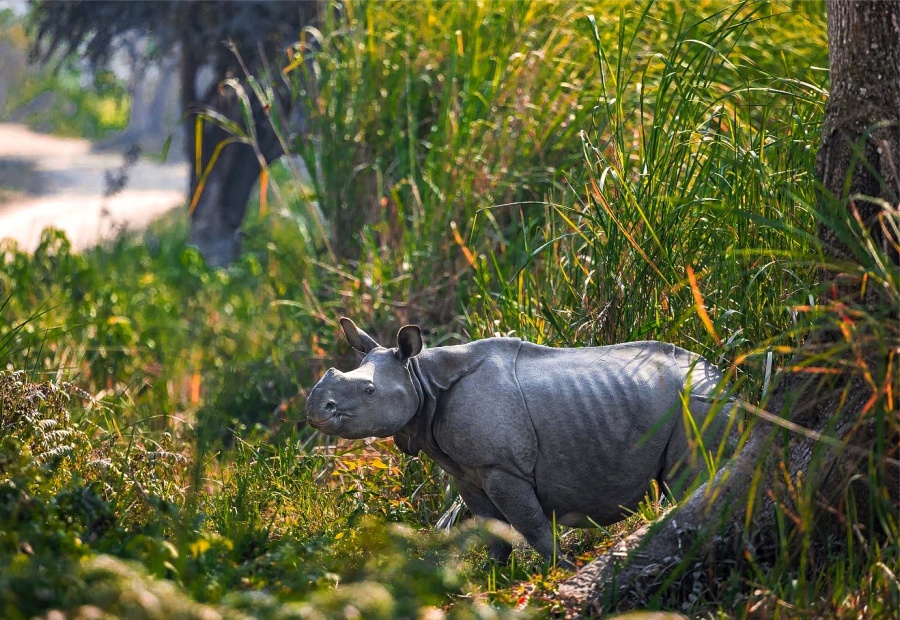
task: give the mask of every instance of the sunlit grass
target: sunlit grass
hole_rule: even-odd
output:
[[[96,397],[96,404],[72,396],[69,417],[47,413],[73,436],[55,462],[36,449],[20,461],[4,460],[4,473],[16,470],[48,526],[40,528],[3,513],[3,560],[15,569],[0,574],[6,612],[22,604],[10,594],[41,576],[54,552],[66,556],[75,581],[18,615],[91,603],[85,580],[101,571],[103,584],[126,591],[125,568],[97,556],[106,552],[140,563],[142,589],[155,592],[150,576],[176,582],[182,605],[201,603],[269,618],[310,605],[339,614],[357,596],[370,617],[412,617],[443,605],[463,617],[475,617],[484,601],[506,611],[518,606],[548,614],[558,580],[528,548],[518,547],[509,565],[492,565],[467,531],[448,538],[429,530],[454,503],[453,483],[432,462],[402,455],[389,441],[325,443],[302,424],[305,393],[329,364],[346,369],[357,363],[334,320],[351,315],[380,340],[390,342],[402,322],[422,322],[429,347],[504,333],[554,345],[590,345],[644,338],[668,339],[703,354],[732,373],[744,398],[759,403],[768,380],[805,336],[819,253],[813,237],[820,214],[811,173],[827,85],[823,11],[801,4],[633,3],[344,3],[304,37],[319,46],[310,69],[318,87],[296,95],[310,106],[309,126],[316,139],[294,143],[312,177],[296,180],[288,169],[272,170],[289,202],[250,216],[244,256],[227,271],[207,270],[196,251],[185,247],[186,221],[168,219],[146,234],[77,255],[52,232],[32,256],[6,246],[0,252],[0,364],[31,382],[66,378]],[[739,617],[800,603],[850,610],[895,596],[897,547],[852,539],[855,554],[835,557],[815,579],[798,579],[789,562],[722,589],[731,599],[698,598],[697,608]],[[558,530],[563,550],[583,563],[663,510],[652,494],[636,516],[608,530]],[[306,199],[315,200],[342,258],[334,262],[315,231]],[[872,282],[897,282],[873,257],[866,265]],[[4,443],[4,459],[25,451]],[[407,529],[384,528],[384,521],[406,523]],[[59,499],[75,494],[77,510]],[[22,543],[43,547],[28,555]],[[47,583],[62,582],[62,567]]]

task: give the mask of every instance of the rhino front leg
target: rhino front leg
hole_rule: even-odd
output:
[[[459,493],[468,508],[473,514],[476,520],[493,519],[507,523],[507,519],[493,503],[484,491],[473,485],[458,484]],[[512,551],[512,544],[497,536],[489,535],[487,543],[489,557],[493,560],[500,563],[506,563]]]
[[[508,522],[523,535],[530,545],[544,558],[545,562],[552,562],[555,556],[560,567],[568,567],[573,566],[557,552],[551,525],[544,513],[533,488],[529,482],[501,470],[489,470],[482,475],[482,482],[487,496],[502,513]]]

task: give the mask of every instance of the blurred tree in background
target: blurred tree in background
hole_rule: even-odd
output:
[[[176,55],[180,86],[181,108],[184,113],[186,154],[192,168],[189,198],[192,206],[190,239],[212,266],[225,266],[234,260],[240,247],[238,231],[244,219],[248,199],[264,165],[284,153],[268,118],[276,114],[292,128],[302,127],[302,112],[292,106],[288,90],[279,83],[277,72],[270,71],[269,63],[282,56],[283,49],[297,40],[302,29],[316,18],[319,4],[313,0],[297,2],[265,1],[248,2],[168,0],[152,2],[83,1],[67,2],[36,0],[32,4],[35,56],[46,62],[73,54],[81,55],[95,68],[105,67],[119,48],[134,37],[147,41],[152,51],[146,62],[169,60]],[[238,80],[249,71],[265,96],[265,105],[258,96],[247,97]],[[207,119],[198,124],[198,114]]]

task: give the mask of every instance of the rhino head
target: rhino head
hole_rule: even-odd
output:
[[[340,322],[349,344],[365,356],[358,368],[345,374],[331,367],[311,391],[307,400],[308,420],[311,426],[328,435],[337,435],[348,440],[374,436],[385,437],[399,433],[416,414],[420,405],[420,398],[412,376],[409,361],[423,349],[421,333],[418,326],[404,326],[398,332],[397,347],[388,349],[382,346],[347,318],[341,318]]]

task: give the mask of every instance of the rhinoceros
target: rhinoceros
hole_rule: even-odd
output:
[[[641,503],[654,479],[661,489],[681,487],[701,469],[687,462],[691,452],[688,428],[705,429],[703,446],[714,451],[723,437],[732,404],[719,395],[723,376],[708,360],[672,344],[650,341],[582,348],[552,348],[509,337],[477,340],[466,344],[424,349],[420,327],[408,324],[398,331],[396,348],[383,347],[346,317],[339,320],[349,344],[365,356],[357,369],[344,373],[330,367],[307,396],[308,423],[323,433],[350,439],[392,436],[399,449],[411,456],[423,452],[454,478],[458,492],[475,518],[494,518],[512,525],[545,560],[558,557],[550,520],[576,527],[607,525],[623,519]],[[505,561],[512,547],[499,539],[489,542],[489,553],[495,560]]]

